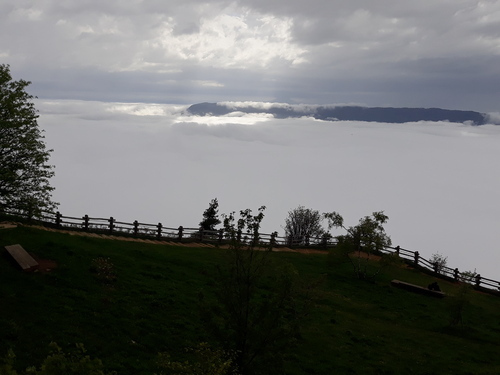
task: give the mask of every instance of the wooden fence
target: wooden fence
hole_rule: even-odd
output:
[[[456,268],[451,268],[444,265],[441,265],[437,262],[432,262],[420,256],[419,251],[413,251],[401,248],[399,245],[395,247],[386,247],[380,252],[387,254],[391,253],[396,254],[403,259],[406,263],[427,273],[452,282],[464,282],[472,285],[475,289],[500,295],[500,281],[495,280],[483,277],[481,275],[474,272],[465,271],[461,272]]]
[[[189,242],[202,242],[217,243],[221,244],[227,241],[223,229],[212,231],[201,228],[187,227],[180,226],[175,228],[162,225],[162,223],[154,224],[142,223],[137,220],[131,223],[116,220],[114,217],[102,218],[90,217],[87,215],[80,217],[64,216],[59,212],[43,212],[41,216],[32,220],[44,225],[51,227],[70,230],[110,234],[108,235],[128,236],[168,241]],[[317,237],[305,236],[301,239],[278,236],[277,232],[269,234],[263,233],[259,233],[257,238],[250,238],[244,233],[236,233],[237,239],[244,242],[254,241],[264,245],[295,247],[302,246],[314,248],[327,249],[336,244],[336,239],[329,236]],[[27,217],[21,213],[12,211],[3,211],[14,216],[19,216],[27,219]]]
[[[130,223],[119,221],[112,217],[106,218],[93,218],[86,215],[79,217],[64,216],[59,212],[44,212],[34,221],[47,226],[69,230],[81,231],[122,236],[180,242],[206,242],[218,244],[224,244],[227,240],[222,229],[215,231],[204,230],[200,228],[192,228],[180,226],[176,228],[164,226],[160,223],[156,224],[149,224],[136,221]],[[419,252],[408,250],[397,246],[381,248],[380,254],[396,254],[408,264],[434,276],[453,282],[464,282],[472,285],[475,289],[498,295],[500,295],[500,282],[468,271],[460,272],[457,268],[453,269],[449,267],[432,262],[420,256]],[[237,233],[237,239],[242,242],[254,242],[273,247],[301,247],[322,249],[326,250],[336,245],[336,239],[329,236],[317,237],[289,238],[278,236],[277,231],[270,234],[258,233],[258,238],[250,238],[242,233]],[[5,214],[29,219],[20,212],[4,210]]]

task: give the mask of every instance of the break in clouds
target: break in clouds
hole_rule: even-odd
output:
[[[40,126],[46,130],[46,143],[54,150],[51,160],[56,167],[54,199],[61,203],[60,212],[71,216],[114,217],[120,221],[160,222],[167,227],[196,227],[211,199],[219,198],[221,213],[267,205],[262,231],[269,233],[275,230],[283,234],[282,226],[288,211],[300,205],[323,212],[338,211],[346,218],[347,224],[354,225],[360,217],[382,210],[390,217],[387,230],[396,245],[419,252],[426,258],[437,252],[448,257],[448,264],[461,270],[476,270],[484,276],[498,279],[498,246],[500,242],[500,211],[498,161],[500,157],[500,125],[473,126],[459,123],[439,122],[422,122],[398,124],[316,120],[308,117],[279,119],[267,114],[234,112],[223,116],[193,116],[186,112],[186,106],[38,100],[36,105],[40,110]]]

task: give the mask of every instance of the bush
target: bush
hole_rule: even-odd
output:
[[[92,260],[91,270],[96,276],[99,282],[103,284],[109,285],[113,284],[116,280],[116,275],[115,271],[114,266],[110,258],[104,257],[99,257]]]
[[[466,271],[460,272],[459,279],[460,282],[470,284],[474,284],[478,275],[476,271],[476,270],[472,271]]]
[[[187,348],[186,352],[194,355],[194,359],[190,361],[173,361],[168,353],[159,353],[159,357],[158,364],[161,370],[160,375],[166,374],[179,375],[185,374],[194,375],[237,375],[238,373],[234,367],[234,362],[235,354],[219,349],[212,348],[206,343],[200,343],[197,347],[191,348]]]
[[[34,366],[28,368],[21,374],[30,375],[109,375],[114,375],[114,372],[108,373],[104,372],[102,361],[99,359],[93,359],[86,355],[86,351],[83,344],[76,344],[76,349],[68,353],[64,352],[55,342],[50,343],[51,352],[44,360],[38,369]],[[14,369],[15,353],[10,349],[0,366],[0,375],[18,375],[19,373]]]
[[[445,257],[439,253],[436,253],[431,256],[430,260],[429,260],[432,265],[433,263],[434,271],[439,274],[442,273],[443,268],[446,267],[447,263],[447,257]]]

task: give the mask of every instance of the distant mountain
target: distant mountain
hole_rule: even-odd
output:
[[[264,113],[271,114],[277,118],[303,117],[304,116],[313,117],[317,119],[335,121],[357,121],[399,123],[425,121],[445,121],[478,125],[487,124],[488,115],[473,111],[451,110],[436,108],[403,108],[381,107],[343,106],[320,106],[292,105],[277,103],[267,103],[241,102],[235,103],[225,102],[223,103],[202,103],[191,105],[187,110],[191,115],[208,116],[219,116],[228,114],[232,112],[255,113]]]

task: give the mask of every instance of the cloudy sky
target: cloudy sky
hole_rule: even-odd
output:
[[[308,118],[278,120],[269,116],[235,113],[221,117],[198,117],[185,114],[187,105],[200,102],[247,101],[299,104],[360,104],[369,106],[430,107],[481,111],[500,119],[500,1],[444,0],[285,0],[213,1],[191,0],[1,0],[0,5],[0,63],[10,64],[13,77],[33,81],[28,90],[39,98],[36,103],[56,170],[54,196],[63,214],[71,216],[114,217],[121,221],[161,222],[166,226],[196,226],[211,199],[218,197],[223,212],[267,205],[264,232],[280,231],[288,211],[300,205],[324,212],[339,211],[351,226],[370,212],[384,210],[390,219],[387,228],[395,243],[428,257],[437,252],[448,257],[449,265],[464,270],[476,270],[484,276],[499,279],[500,210],[498,161],[500,157],[500,126],[425,122],[401,124],[318,121]]]
[[[209,1],[197,0],[105,0],[3,0],[0,4],[0,60],[11,65],[14,76],[33,80],[33,90],[40,98],[190,104],[203,101],[248,100],[318,104],[355,103],[376,106],[436,107],[494,112],[499,111],[500,77],[500,2],[496,0],[286,0]]]

